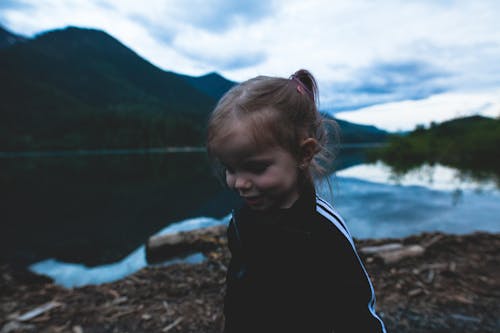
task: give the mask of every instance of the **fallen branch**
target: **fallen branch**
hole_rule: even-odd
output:
[[[163,328],[162,332],[167,332],[169,331],[176,326],[181,322],[182,322],[183,318],[184,317],[180,317],[175,320],[175,321],[164,328]]]
[[[386,244],[379,246],[362,247],[359,251],[364,254],[369,254],[379,258],[386,264],[390,264],[395,263],[399,261],[404,258],[411,257],[420,256],[425,252],[425,248],[419,245],[410,245],[404,246],[398,243],[393,243],[389,244]]]
[[[367,246],[360,249],[360,253],[361,252],[365,254],[374,254],[387,251],[391,251],[399,249],[400,249],[404,246],[400,243],[387,243],[389,244],[385,244],[377,246]]]
[[[18,321],[28,321],[42,314],[43,313],[50,311],[52,309],[63,305],[62,303],[51,301],[40,306],[23,314],[16,317],[15,320]]]

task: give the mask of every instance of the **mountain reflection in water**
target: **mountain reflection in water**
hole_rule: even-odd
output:
[[[1,158],[0,195],[2,218],[2,231],[0,235],[1,261],[23,266],[44,262],[60,276],[68,271],[63,264],[74,265],[79,276],[92,267],[95,274],[100,266],[114,265],[112,270],[126,275],[144,264],[141,251],[137,252],[149,237],[160,232],[170,232],[181,227],[197,228],[206,225],[226,223],[229,212],[238,201],[235,194],[223,188],[212,174],[205,153],[170,153],[166,154],[29,157]],[[342,151],[335,163],[336,172],[330,177],[331,192],[323,182],[320,192],[328,199],[333,192],[333,204],[347,222],[352,235],[357,238],[402,237],[423,232],[440,231],[448,233],[461,234],[477,231],[500,232],[500,195],[494,179],[474,180],[453,169],[442,166],[425,166],[405,174],[396,174],[387,166],[381,163],[367,164],[362,151],[353,149]]]
[[[380,163],[353,166],[339,171],[330,178],[330,187],[322,182],[320,193],[327,197],[334,193],[333,201],[337,209],[345,219],[354,238],[392,238],[433,231],[442,231],[447,233],[462,234],[478,231],[500,232],[500,192],[492,181],[477,182],[470,179],[457,179],[457,171],[440,165],[429,166],[395,178],[389,167]],[[30,267],[34,272],[52,277],[60,285],[70,287],[114,281],[133,273],[146,265],[144,258],[144,247],[142,246],[119,262],[90,268],[85,266],[62,262],[50,259],[39,262]],[[194,218],[174,223],[158,233],[166,234],[182,230],[189,230],[219,224],[227,224],[230,214],[221,219],[203,218]],[[195,258],[189,257],[182,260],[189,262],[197,262],[204,259],[199,255]]]

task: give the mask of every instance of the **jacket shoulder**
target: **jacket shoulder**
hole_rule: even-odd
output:
[[[317,222],[318,231],[323,235],[332,234],[347,241],[354,247],[354,242],[349,230],[345,221],[338,211],[329,203],[320,197],[316,195],[315,210],[315,214]]]

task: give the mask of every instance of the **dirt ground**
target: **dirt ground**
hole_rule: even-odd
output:
[[[118,282],[72,289],[66,289],[55,285],[48,279],[23,271],[15,270],[8,266],[0,266],[0,332],[171,332],[222,332],[222,306],[226,267],[229,257],[223,232],[209,236],[208,241],[213,245],[204,251],[208,259],[200,264],[178,264],[170,266],[150,266]],[[420,245],[424,251],[417,255],[400,258],[391,264],[375,254],[360,253],[373,282],[377,298],[376,309],[383,319],[389,332],[408,333],[427,332],[500,332],[500,234],[478,233],[460,236],[437,233],[429,233],[407,238],[356,241],[358,249],[384,244],[398,242],[403,245]],[[38,314],[29,311],[39,309]]]

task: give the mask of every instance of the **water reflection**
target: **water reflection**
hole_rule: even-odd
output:
[[[457,191],[468,190],[483,191],[494,190],[498,189],[497,184],[494,177],[486,178],[479,178],[456,169],[438,164],[431,165],[429,164],[424,164],[418,168],[414,168],[405,172],[396,172],[393,168],[379,161],[375,163],[357,165],[337,172],[337,175],[344,177],[352,177],[375,182],[406,186],[422,186],[436,190]]]
[[[389,167],[381,163],[350,166],[341,170],[331,179],[332,191],[323,183],[322,194],[334,194],[333,201],[337,209],[344,217],[352,235],[356,238],[385,238],[402,237],[423,232],[438,231],[460,234],[480,231],[500,232],[500,192],[488,183],[478,192],[478,184],[470,180],[458,182],[455,177],[456,171],[442,166],[436,166],[401,177],[394,178]],[[69,287],[115,281],[135,272],[147,265],[143,244],[123,259],[113,263],[92,267],[51,259],[41,261],[30,266],[31,271],[51,277],[58,284]],[[218,224],[227,224],[230,218],[230,214],[218,219],[201,217],[191,218],[171,224],[157,233],[158,235],[206,227]],[[198,257],[181,259],[188,262],[199,262],[204,257]],[[219,207],[226,207],[227,200],[216,201]]]
[[[142,244],[151,235],[173,222],[199,216],[223,217],[227,212],[227,207],[218,203],[224,202],[230,205],[234,200],[233,195],[221,189],[220,185],[211,174],[205,154],[201,153],[181,153],[175,154],[120,155],[116,156],[62,156],[0,159],[0,201],[2,232],[0,236],[1,260],[25,264],[50,257],[70,262],[77,262],[92,266],[119,260]]]
[[[238,200],[234,194],[222,188],[211,173],[205,153],[175,153],[171,154],[157,154],[62,156],[0,159],[0,197],[1,225],[0,244],[1,261],[10,261],[24,266],[51,258],[62,262],[82,264],[91,267],[122,261],[131,253],[144,244],[149,237],[174,223],[190,223],[203,216],[219,221],[225,217]],[[500,196],[494,180],[469,178],[453,169],[438,165],[429,166],[403,174],[394,174],[391,168],[381,163],[367,164],[363,150],[346,149],[339,152],[339,157],[333,166],[337,171],[330,179],[332,191],[323,191],[326,197],[333,195],[332,201],[348,222],[354,236],[360,238],[399,237],[420,232],[438,230],[453,233],[465,233],[477,230],[500,231]]]
[[[395,175],[390,167],[380,162],[376,163],[358,165],[338,171],[333,178],[333,196],[331,200],[345,218],[353,236],[359,238],[372,238],[403,237],[424,232],[438,231],[455,234],[464,234],[477,231],[500,232],[500,192],[494,179],[478,181],[474,179],[461,177],[460,171],[439,165],[429,166],[404,174]]]

